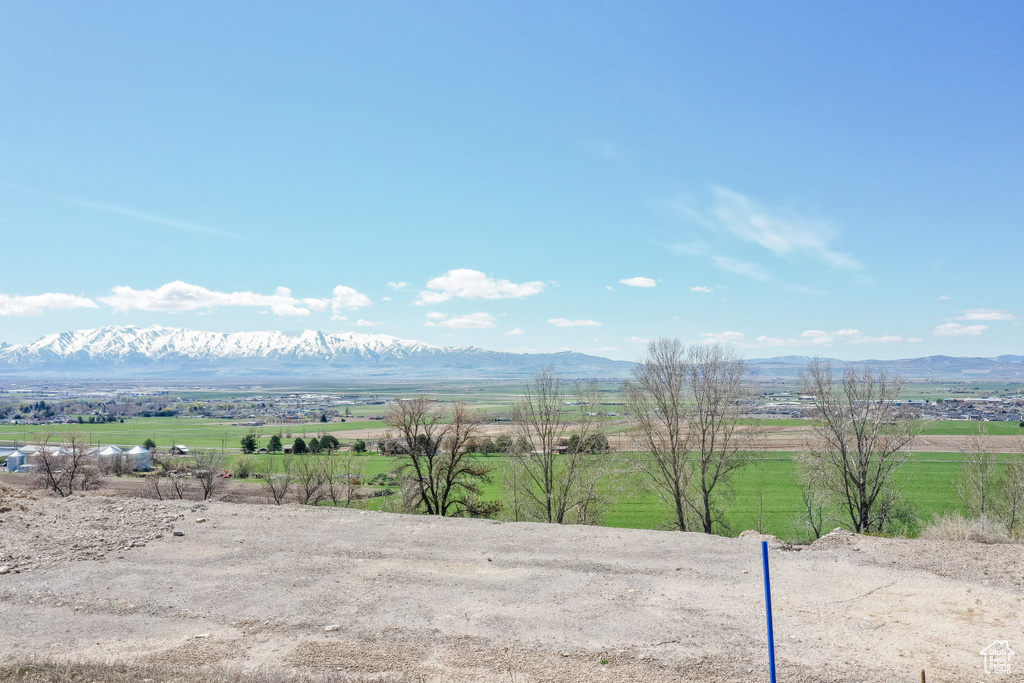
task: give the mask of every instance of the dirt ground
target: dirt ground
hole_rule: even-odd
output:
[[[0,479],[0,662],[55,655],[93,661],[255,667],[273,663],[297,672],[343,671],[362,680],[458,681],[766,681],[767,660],[760,536],[749,532],[739,539],[680,533],[405,516],[343,509],[151,500],[90,495],[60,499],[14,490]],[[1022,680],[1024,661],[1013,662],[1010,676],[985,675],[980,650],[1000,639],[1024,653],[1024,546],[894,540],[835,532],[798,551],[769,538],[779,681],[919,681],[922,668],[930,681]]]

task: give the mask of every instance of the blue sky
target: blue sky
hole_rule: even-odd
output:
[[[649,339],[667,335],[691,342],[725,341],[749,358],[796,354],[850,359],[1024,353],[1021,259],[1024,252],[1024,7],[1021,3],[457,2],[355,2],[0,3],[0,254],[0,341],[19,343],[53,332],[118,324],[177,326],[216,331],[313,329],[387,334],[439,344],[521,351],[573,350],[635,361]]]

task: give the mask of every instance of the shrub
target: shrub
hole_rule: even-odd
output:
[[[982,543],[1008,543],[1012,541],[1001,524],[984,516],[973,518],[965,518],[959,513],[954,513],[938,517],[922,531],[921,538],[928,540],[953,541],[970,541]]]

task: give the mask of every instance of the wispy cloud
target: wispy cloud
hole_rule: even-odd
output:
[[[423,325],[429,327],[435,327],[465,329],[483,329],[496,327],[495,321],[495,317],[485,312],[472,313],[450,318],[443,313],[435,312],[427,313],[428,321]]]
[[[506,335],[513,336],[524,335],[525,333],[522,329],[518,328],[514,329],[504,333]]]
[[[401,282],[396,282],[390,281],[385,284],[389,287],[395,290],[401,290],[405,288],[409,283],[403,281]]]
[[[99,308],[98,304],[89,298],[63,293],[44,293],[44,294],[20,296],[16,295],[0,294],[0,316],[27,317],[41,316],[48,310],[67,310],[85,308]]]
[[[295,298],[287,287],[279,287],[270,295],[245,291],[237,292],[221,292],[180,281],[174,281],[153,289],[135,289],[129,286],[115,286],[109,295],[98,300],[120,312],[127,312],[132,310],[178,312],[205,310],[227,306],[267,308],[276,315],[284,317],[301,317],[309,315],[314,311],[322,312],[330,308],[337,314],[346,309],[354,309],[371,304],[369,298],[350,287],[340,285],[333,290],[333,298]]]
[[[656,280],[646,277],[638,276],[630,278],[622,279],[619,282],[630,287],[647,288],[653,288],[657,286]]]
[[[361,327],[375,327],[379,326],[383,324],[382,322],[373,321],[362,319],[356,321],[355,325]]]
[[[783,208],[770,208],[747,196],[727,188],[718,186],[712,188],[710,201],[700,202],[689,196],[680,197],[666,203],[680,218],[703,227],[711,234],[716,236],[722,247],[736,241],[759,246],[774,256],[793,261],[808,259],[820,262],[831,268],[848,271],[863,271],[863,265],[853,257],[836,249],[833,245],[839,233],[838,228],[830,222]],[[744,264],[729,256],[713,256],[717,249],[698,239],[692,239],[686,243],[666,245],[674,253],[692,255],[710,255],[718,267],[731,272],[767,281],[767,275],[760,267]]]
[[[933,336],[978,336],[988,329],[986,325],[964,325],[957,323],[947,323],[942,325],[937,326],[933,331]]]
[[[969,320],[992,321],[1011,320],[1015,319],[1013,315],[1005,311],[993,309],[980,308],[964,311],[962,316],[956,318],[959,320]]]
[[[714,187],[713,192],[713,202],[710,212],[720,225],[745,242],[756,243],[778,256],[807,254],[833,267],[848,270],[858,270],[863,267],[852,257],[834,250],[830,245],[839,230],[825,221],[800,215],[788,210],[769,209],[751,198],[723,187]]]
[[[601,326],[603,323],[591,320],[571,320],[563,318],[550,318],[547,322],[558,327],[572,327]]]
[[[717,333],[701,333],[702,342],[733,345],[742,348],[788,347],[811,346],[826,346],[839,342],[854,344],[897,343],[911,340],[898,335],[885,335],[873,336],[864,334],[856,329],[843,329],[832,332],[817,330],[806,330],[795,337],[783,338],[763,335],[750,340],[744,333],[732,331]]]
[[[689,290],[693,292],[704,293],[710,293],[714,291],[713,288],[708,287],[704,286],[691,286]]]
[[[496,279],[480,271],[469,269],[454,269],[428,281],[425,290],[421,291],[415,303],[421,305],[441,303],[453,298],[478,299],[492,299],[521,298],[538,294],[544,291],[545,283],[538,281],[516,283],[502,279]]]
[[[713,256],[712,260],[717,267],[727,272],[748,277],[759,281],[766,282],[771,281],[771,277],[760,267],[756,265],[740,261],[731,257],[719,256]]]
[[[639,343],[644,344],[648,343],[651,340],[637,336],[631,336],[623,340],[627,343],[635,344]]]
[[[75,198],[56,195],[47,195],[71,204],[109,214],[130,218],[138,221],[198,234],[220,237],[238,241],[250,241],[247,237],[216,228],[197,223],[159,215],[119,205],[82,200]]]

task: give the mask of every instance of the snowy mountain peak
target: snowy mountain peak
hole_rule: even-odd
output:
[[[471,347],[439,347],[414,340],[405,340],[387,335],[349,332],[330,334],[314,330],[295,332],[267,331],[222,333],[156,326],[144,328],[129,325],[51,334],[29,343],[0,347],[0,374],[81,374],[95,376],[258,376],[322,374],[325,370],[352,376],[477,376],[491,374],[495,376],[520,375],[547,364],[562,367],[572,374],[592,376],[623,375],[631,364],[577,354],[567,359],[561,354],[517,354],[487,351]]]

